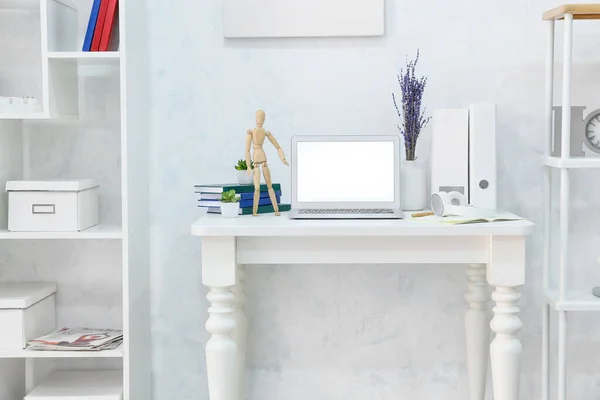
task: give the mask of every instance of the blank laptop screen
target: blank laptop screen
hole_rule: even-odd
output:
[[[393,141],[381,141],[369,142],[362,141],[358,142],[297,142],[296,157],[296,202],[393,202],[395,185],[395,150]]]

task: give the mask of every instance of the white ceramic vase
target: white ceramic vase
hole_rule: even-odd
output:
[[[400,180],[401,200],[401,206],[403,210],[413,211],[426,209],[428,205],[427,198],[427,179],[425,170],[417,165],[415,161],[404,161],[401,166]]]
[[[221,215],[225,218],[235,218],[239,217],[240,203],[238,202],[232,203],[228,203],[220,202]]]
[[[248,185],[253,183],[253,174],[248,175],[248,171],[246,170],[236,170],[237,178],[239,184],[244,185]]]

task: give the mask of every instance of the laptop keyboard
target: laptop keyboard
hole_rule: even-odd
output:
[[[327,214],[331,215],[336,214],[394,214],[393,209],[300,209],[297,214],[310,215],[320,215]]]

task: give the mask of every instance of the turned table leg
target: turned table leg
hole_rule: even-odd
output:
[[[239,393],[237,397],[238,400],[245,400],[245,368],[246,352],[247,330],[247,319],[244,307],[246,299],[244,284],[245,274],[245,270],[243,265],[237,266],[236,284],[233,290],[235,298],[235,306],[234,317],[236,325],[232,335],[237,347],[237,359],[239,386]]]
[[[523,326],[519,316],[519,302],[520,298],[519,287],[523,285],[525,280],[525,238],[512,236],[493,236],[490,243],[491,256],[487,271],[487,281],[495,289],[492,296],[494,302],[493,317],[490,326],[495,335],[490,347],[491,367],[493,384],[494,400],[518,400],[520,384],[522,345],[517,336]]]
[[[240,400],[242,395],[240,380],[240,372],[241,364],[238,343],[245,343],[245,318],[241,309],[243,302],[243,279],[237,268],[236,257],[236,241],[234,237],[205,237],[202,241],[202,280],[204,285],[210,288],[207,298],[210,303],[209,316],[206,327],[211,336],[206,345],[206,356],[209,400]]]
[[[237,400],[238,391],[237,378],[239,368],[237,362],[237,347],[232,335],[236,325],[234,316],[235,304],[235,297],[230,287],[211,287],[207,297],[211,305],[209,309],[209,318],[206,324],[206,328],[211,335],[206,347],[207,374],[210,400]]]
[[[521,330],[522,324],[518,314],[520,310],[518,306],[520,295],[517,288],[498,286],[491,297],[495,300],[494,317],[491,323],[491,327],[496,336],[491,345],[492,374],[494,385],[494,400],[518,400],[520,377],[520,358],[522,350],[522,346],[516,335]]]
[[[472,264],[467,267],[468,286],[468,290],[465,298],[469,307],[466,313],[465,318],[467,358],[470,400],[484,400],[485,398],[489,357],[490,335],[489,327],[491,316],[490,310],[488,306],[490,299],[489,286],[486,280],[486,264]]]

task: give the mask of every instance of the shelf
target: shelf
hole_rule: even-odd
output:
[[[543,156],[543,163],[547,166],[558,168],[581,169],[587,169],[600,168],[600,157],[584,157],[563,159],[559,157]]]
[[[36,383],[35,387],[28,393],[26,399],[99,399],[112,400],[117,399],[130,398],[124,390],[124,375],[123,370],[87,370],[69,371],[55,370],[47,375],[44,379]],[[136,398],[149,398],[149,395],[144,395]],[[149,381],[146,385],[150,386]]]
[[[76,68],[79,67],[79,74],[95,76],[93,75],[110,75],[114,72],[118,72],[118,68],[120,61],[120,52],[116,51],[117,52],[52,52],[48,53],[48,59],[51,64],[63,64],[72,65]]]
[[[48,59],[65,59],[88,60],[96,60],[101,59],[112,60],[120,58],[120,51],[109,51],[105,52],[48,52]]]
[[[120,52],[53,52],[47,53],[51,71],[55,71],[55,67],[68,71],[66,75],[92,77],[102,77],[115,76],[119,74],[120,56]]]
[[[560,20],[564,19],[565,14],[573,14],[573,19],[600,19],[600,4],[565,4],[567,5],[562,5],[547,11],[543,13],[542,20]]]
[[[600,311],[600,299],[592,294],[592,288],[587,292],[573,292],[567,293],[566,299],[560,302],[558,292],[559,291],[551,289],[545,291],[545,299],[547,303],[557,311]]]
[[[120,226],[112,225],[99,225],[83,231],[77,232],[10,232],[6,230],[0,230],[0,239],[122,239],[122,231]]]
[[[49,351],[27,350],[26,349],[20,350],[0,350],[0,359],[3,358],[123,358],[123,350],[122,345],[115,350],[93,351]]]
[[[41,112],[43,113],[0,113],[0,120],[43,120],[51,118],[47,113]]]

